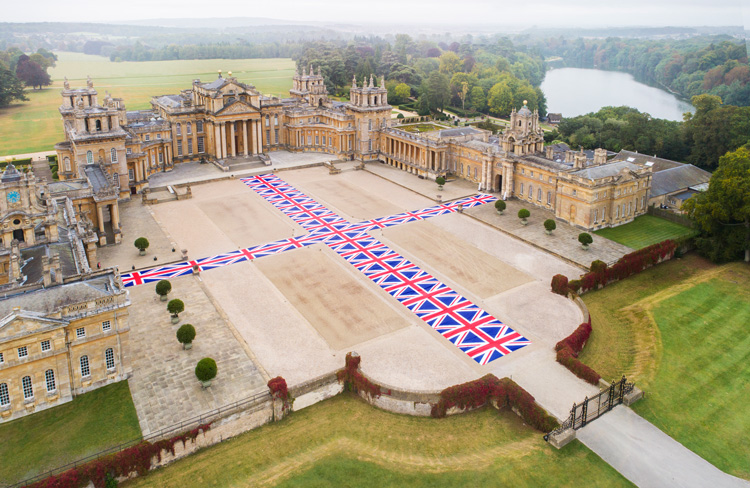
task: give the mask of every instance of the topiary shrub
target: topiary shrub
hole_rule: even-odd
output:
[[[499,199],[495,201],[494,205],[496,209],[499,214],[502,214],[503,212],[507,207],[507,205],[505,201]]]
[[[171,283],[167,280],[160,280],[155,287],[156,294],[160,296],[161,301],[166,301],[167,296],[170,292],[172,288]]]
[[[544,221],[544,227],[547,233],[547,234],[551,234],[552,231],[556,229],[556,223],[554,219],[548,219]]]
[[[565,275],[557,274],[552,277],[551,286],[552,292],[563,296],[567,296],[569,287],[568,284],[568,279]]]
[[[581,243],[584,250],[587,249],[590,244],[593,243],[593,239],[591,235],[587,233],[583,232],[585,233],[580,233],[578,237],[578,241]]]
[[[169,301],[167,305],[167,309],[172,316],[172,323],[177,323],[179,320],[179,313],[184,312],[184,304],[182,300],[178,299],[174,299]]]
[[[435,181],[441,190],[442,188],[445,183],[445,178],[442,176],[438,176]]]
[[[524,225],[528,224],[527,219],[530,215],[530,211],[524,208],[523,208],[518,211],[518,218],[520,218],[523,225]]]
[[[139,251],[140,255],[145,255],[145,251],[149,246],[149,241],[144,237],[140,237],[135,240],[134,245]]]
[[[217,374],[217,366],[215,361],[211,358],[202,358],[197,364],[195,370],[195,374],[198,379],[202,382],[204,387],[210,386],[211,380],[215,378]]]
[[[404,117],[403,113],[398,113],[397,117],[395,118],[400,119],[404,119]]]
[[[590,270],[590,272],[597,273],[602,273],[606,271],[607,269],[607,264],[604,262],[600,260],[596,260],[591,263]]]
[[[189,349],[192,347],[192,343],[196,335],[196,330],[192,324],[184,324],[180,326],[176,333],[177,340],[182,344],[184,349]]]

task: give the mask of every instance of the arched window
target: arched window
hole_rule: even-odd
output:
[[[69,157],[65,157],[64,160],[64,170],[67,172],[71,171],[70,159]]]
[[[88,150],[86,154],[86,158],[87,164],[93,164],[93,155],[92,151]]]
[[[529,198],[533,198],[533,185],[530,184],[528,188],[528,196]]]
[[[80,360],[81,376],[84,377],[89,377],[90,375],[90,369],[88,357],[86,355],[82,356],[81,356]]]
[[[594,211],[594,223],[597,223],[598,221],[598,211],[596,208]]]
[[[117,152],[115,148],[112,148],[111,151],[111,162],[115,163],[116,161],[117,163]]]
[[[619,206],[616,206],[615,209],[616,209],[615,212],[615,219],[619,218]]]
[[[547,204],[550,205],[551,203],[551,191],[548,191],[547,194]]]
[[[474,179],[477,179],[478,177],[478,168],[475,167],[474,170]]]
[[[524,184],[522,181],[520,184],[520,195],[523,196],[524,190]]]
[[[105,352],[105,361],[106,369],[108,370],[112,370],[115,368],[115,364],[114,353],[112,348],[108,348]]]
[[[29,375],[22,378],[22,387],[24,399],[33,399],[34,396],[33,391],[32,381]]]
[[[10,405],[10,400],[8,387],[6,383],[2,383],[1,385],[0,383],[0,406],[5,406]]]
[[[47,392],[54,392],[56,389],[55,377],[54,372],[51,368],[45,372],[45,376],[46,386]]]
[[[186,128],[187,135],[192,134],[192,123],[188,122]]]
[[[95,123],[96,131],[102,131],[102,125],[101,120],[99,120],[97,119]]]
[[[278,114],[274,115],[274,125],[277,126],[278,126],[278,115],[276,115]]]
[[[368,129],[371,130],[372,130],[372,120],[370,120],[372,119],[368,120]]]
[[[265,118],[265,125],[267,128],[270,124],[270,119],[268,115],[266,115]]]
[[[542,198],[542,190],[540,187],[538,190],[537,200],[541,202]]]
[[[182,134],[181,129],[181,125],[182,124],[178,123],[176,125],[176,135],[180,136]]]

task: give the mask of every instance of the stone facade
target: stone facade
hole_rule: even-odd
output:
[[[10,420],[69,401],[75,396],[101,386],[127,378],[131,372],[128,356],[129,338],[128,311],[130,301],[116,274],[107,271],[65,284],[20,294],[0,301],[0,378],[0,421]]]

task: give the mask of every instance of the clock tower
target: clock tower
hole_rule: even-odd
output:
[[[10,163],[0,177],[0,255],[6,250],[10,249],[13,241],[17,241],[20,248],[28,247],[43,243],[51,243],[59,240],[56,218],[57,211],[56,206],[52,201],[45,198],[47,191],[46,184],[37,182],[36,178],[31,174],[20,172]]]

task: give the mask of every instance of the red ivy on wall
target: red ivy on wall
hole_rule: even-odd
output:
[[[588,321],[583,323],[570,335],[556,344],[555,349],[557,352],[557,361],[568,369],[580,378],[592,384],[597,385],[601,377],[591,368],[583,363],[578,359],[578,355],[582,350],[592,331],[591,319],[589,315]]]
[[[381,393],[380,386],[372,382],[359,371],[359,365],[361,361],[361,356],[353,356],[350,352],[346,356],[345,368],[336,372],[339,383],[344,383],[344,389],[357,393],[362,391],[372,398],[380,397]]]

